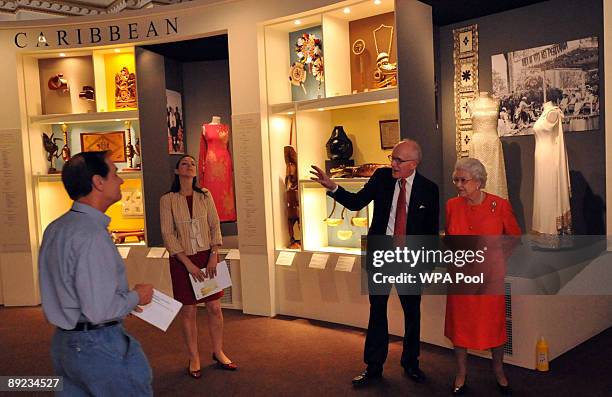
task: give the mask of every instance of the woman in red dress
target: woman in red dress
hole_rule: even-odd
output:
[[[505,314],[505,299],[503,295],[484,292],[480,295],[447,295],[445,326],[445,335],[453,342],[458,369],[452,391],[455,396],[465,393],[467,349],[483,350],[490,349],[492,353],[492,365],[499,389],[504,394],[508,394],[510,390],[503,368],[503,348],[506,341]],[[485,187],[487,176],[485,168],[479,160],[471,158],[457,160],[453,174],[453,182],[457,190],[458,196],[449,200],[446,205],[446,235],[481,235],[485,236],[506,235],[520,235],[521,231],[514,216],[510,203],[504,199],[480,190]],[[503,286],[503,275],[505,271],[503,252],[499,250],[495,252],[488,252],[484,266],[488,263],[490,268],[485,269],[485,275]]]
[[[170,271],[174,298],[183,304],[180,315],[183,330],[190,357],[187,372],[193,378],[201,378],[201,366],[198,346],[197,311],[197,304],[205,301],[208,317],[208,326],[212,341],[213,352],[212,357],[220,368],[228,370],[236,370],[237,366],[223,353],[223,318],[220,301],[223,291],[214,294],[197,301],[191,284],[190,277],[200,281],[204,280],[205,275],[211,278],[215,277],[218,260],[218,250],[222,243],[219,218],[210,192],[197,186],[195,181],[196,175],[196,163],[194,158],[188,155],[183,155],[176,164],[175,177],[170,191],[162,196],[160,202],[160,216],[161,230],[164,244],[170,255]]]

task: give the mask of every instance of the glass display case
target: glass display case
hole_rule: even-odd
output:
[[[356,215],[345,211],[345,229],[334,228],[322,222],[329,213],[334,201],[325,197],[325,188],[308,180],[312,164],[331,171],[334,167],[346,176],[351,176],[351,172],[342,172],[342,168],[388,164],[387,157],[394,143],[399,141],[399,121],[396,50],[394,26],[394,2],[389,0],[348,2],[342,7],[329,9],[321,13],[291,16],[264,26],[266,84],[275,239],[275,248],[333,252],[359,252],[359,235],[366,233],[367,227],[351,226],[350,219]],[[352,146],[352,153],[340,160],[333,152],[334,136],[341,126]],[[300,222],[291,222],[290,188],[287,181],[294,183],[299,179]],[[368,178],[338,178],[338,183],[350,190],[359,190]],[[285,154],[290,145],[298,155],[289,160]],[[369,218],[369,210],[365,209],[357,218]],[[341,205],[335,214],[340,217]]]
[[[302,213],[302,227],[303,247],[304,251],[314,251],[359,254],[361,245],[361,236],[366,235],[370,224],[373,208],[372,202],[360,211],[352,211],[347,209],[326,194],[327,190],[317,183],[309,180],[300,180],[300,194]],[[351,192],[355,192],[361,189],[368,179],[364,178],[356,178],[348,179],[334,178],[334,182]]]
[[[71,51],[51,53],[24,55],[23,59],[31,167],[38,236],[39,240],[48,224],[69,209],[72,202],[65,191],[61,179],[61,170],[64,164],[73,154],[85,151],[108,150],[124,181],[122,188],[122,199],[108,209],[107,213],[112,219],[108,229],[116,243],[135,244],[144,244],[144,214],[140,152],[140,126],[137,105],[136,80],[134,50],[131,46],[118,48],[86,51]]]

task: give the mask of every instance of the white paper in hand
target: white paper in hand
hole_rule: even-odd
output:
[[[226,261],[223,261],[217,264],[217,275],[213,278],[207,278],[201,282],[195,280],[190,274],[190,278],[196,299],[196,301],[219,292],[232,285],[231,279]]]
[[[132,314],[151,324],[165,332],[183,305],[171,297],[155,289],[154,288],[152,300],[149,304],[140,307],[144,310],[141,312],[131,311]]]

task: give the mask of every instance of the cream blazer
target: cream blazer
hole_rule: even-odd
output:
[[[193,191],[193,217],[190,217],[187,199],[179,193],[170,192],[163,195],[160,200],[160,219],[162,236],[164,244],[170,255],[174,255],[183,251],[186,255],[192,255],[197,252],[207,250],[214,246],[221,246],[222,240],[219,218],[210,192],[203,188],[204,194]]]

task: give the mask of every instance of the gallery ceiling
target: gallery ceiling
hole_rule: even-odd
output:
[[[89,15],[116,13],[126,10],[132,10],[179,3],[192,0],[49,0],[45,1],[37,0],[5,0],[0,2],[0,12],[9,13],[15,13],[19,11],[33,11],[54,16]],[[420,0],[421,1],[432,6],[434,24],[440,26],[454,23],[497,13],[541,2],[545,0]],[[196,0],[200,3],[213,3],[220,0]]]
[[[18,19],[28,19],[34,17],[28,15],[27,12],[34,12],[40,14],[47,14],[51,18],[59,16],[77,16],[107,14],[117,13],[127,10],[134,10],[162,5],[166,5],[178,3],[192,0],[50,0],[46,1],[38,0],[0,0],[0,13],[8,13],[16,14],[22,12],[26,12]],[[219,0],[198,0],[201,2],[211,2]]]
[[[419,0],[425,3],[431,5],[434,25],[442,26],[497,13],[514,9],[545,1],[546,0],[464,0],[460,1],[452,0]]]

